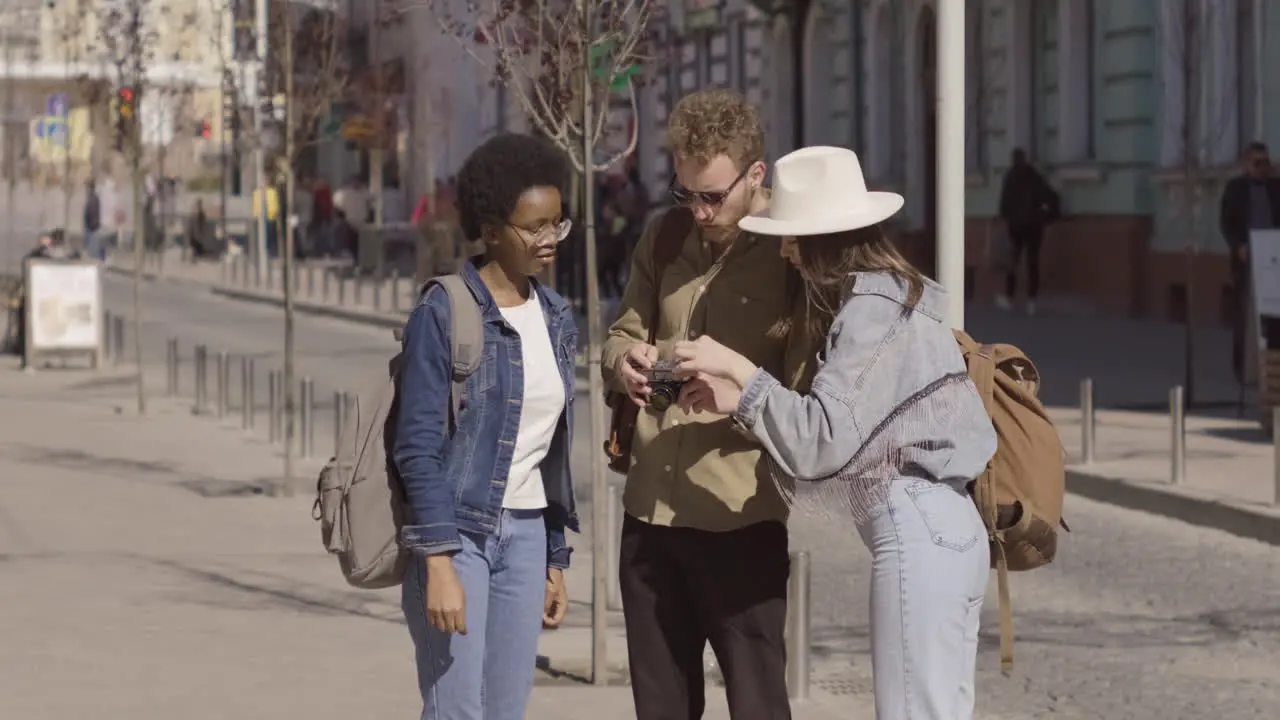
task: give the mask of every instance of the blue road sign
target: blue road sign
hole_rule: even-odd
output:
[[[46,115],[54,117],[64,118],[68,116],[69,104],[68,95],[61,93],[49,95],[47,98],[46,109]]]

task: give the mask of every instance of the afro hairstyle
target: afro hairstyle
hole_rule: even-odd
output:
[[[505,133],[491,138],[474,150],[465,161],[457,177],[456,204],[462,231],[468,240],[479,240],[484,224],[505,224],[514,211],[521,195],[527,190],[537,187],[555,187],[563,193],[569,181],[569,166],[563,151],[546,139],[528,134]]]

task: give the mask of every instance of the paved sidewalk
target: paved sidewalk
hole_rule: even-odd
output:
[[[0,473],[7,481],[0,503],[0,607],[0,718],[47,720],[92,716],[106,720],[203,719],[414,717],[418,703],[410,646],[401,621],[397,591],[361,592],[343,584],[335,562],[320,551],[308,491],[295,498],[269,498],[262,493],[280,475],[277,449],[237,430],[191,415],[188,403],[152,395],[148,416],[139,419],[133,411],[132,375],[126,370],[20,372],[11,358],[0,360],[0,396],[8,417],[22,417],[0,437]],[[589,671],[589,541],[579,537],[569,582],[574,601],[565,629],[543,634],[538,682],[528,717],[551,720],[625,717],[632,713],[629,687],[594,688],[579,681]],[[797,719],[871,718],[867,694],[835,697],[815,688],[816,699],[796,706]],[[624,677],[625,640],[619,615],[612,612],[609,651],[615,677]],[[727,719],[722,692],[710,686],[708,718]],[[300,468],[305,477],[313,477],[319,466],[313,460]]]

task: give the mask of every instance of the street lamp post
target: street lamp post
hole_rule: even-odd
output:
[[[966,9],[964,0],[943,0],[936,3],[937,11],[936,33],[937,61],[936,99],[937,107],[936,141],[937,149],[936,195],[937,199],[936,248],[938,282],[947,290],[949,300],[947,319],[954,329],[963,329],[964,319],[965,214],[965,58]]]

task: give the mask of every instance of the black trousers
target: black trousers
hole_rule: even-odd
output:
[[[1044,228],[1041,224],[1013,227],[1008,230],[1012,247],[1009,270],[1006,277],[1006,297],[1013,298],[1016,293],[1018,264],[1025,253],[1028,276],[1028,299],[1035,300],[1038,296],[1040,281],[1040,259]]]
[[[791,717],[785,677],[786,588],[789,569],[787,528],[780,522],[763,522],[734,531],[717,533],[686,528],[655,526],[626,515],[623,525],[620,552],[620,585],[624,607],[633,693],[638,720],[699,720],[705,708],[703,650],[709,641],[724,676],[730,713],[734,720],[787,720]]]

